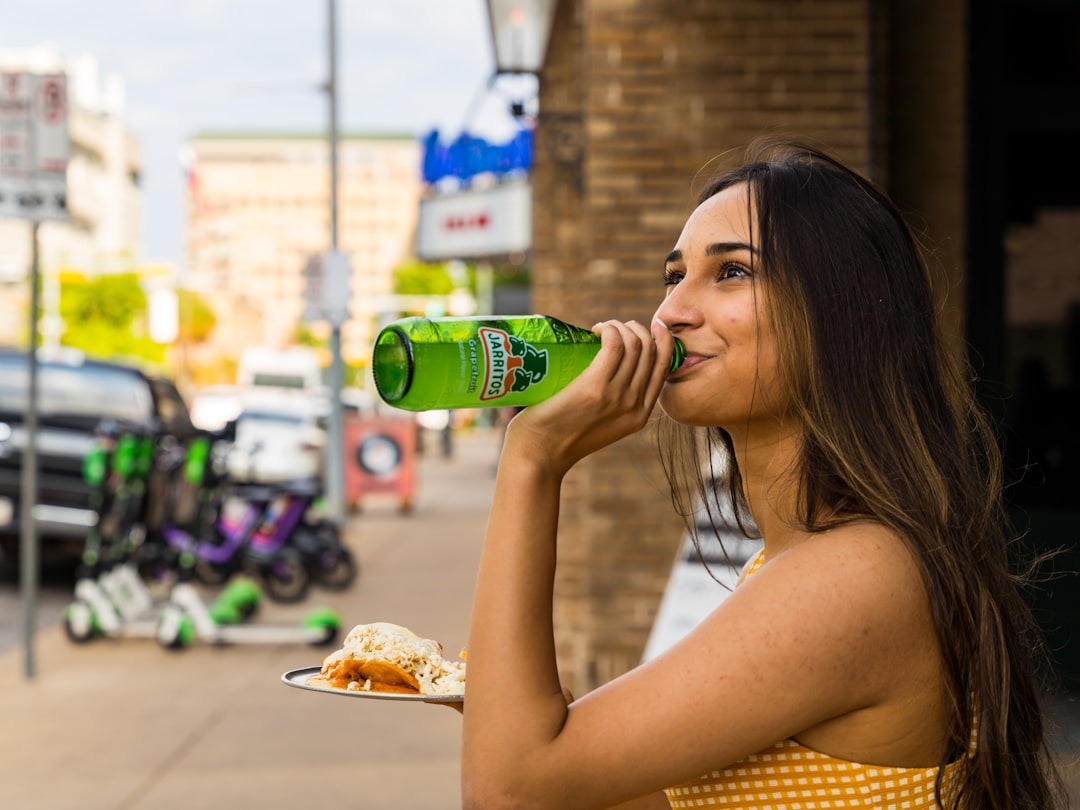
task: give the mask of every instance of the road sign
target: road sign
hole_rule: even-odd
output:
[[[332,325],[340,326],[350,319],[351,276],[352,270],[348,256],[339,251],[331,250],[309,258],[302,271],[304,282],[304,299],[305,307],[302,316],[305,321],[329,321]]]
[[[36,221],[68,219],[66,173],[71,150],[68,129],[68,104],[66,75],[60,74],[38,74],[27,72],[0,72],[0,218],[16,218]]]
[[[530,181],[522,179],[505,182],[488,189],[435,194],[421,199],[416,244],[416,254],[422,261],[440,261],[450,259],[481,259],[528,251],[532,243],[532,193]]]

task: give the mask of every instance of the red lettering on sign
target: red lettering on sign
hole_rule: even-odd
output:
[[[491,223],[491,217],[485,212],[472,215],[459,215],[447,217],[444,222],[444,228],[449,231],[478,230],[486,229]]]
[[[55,80],[46,80],[40,88],[40,113],[44,121],[51,125],[55,125],[62,120],[66,112],[66,103],[63,90],[59,82]]]

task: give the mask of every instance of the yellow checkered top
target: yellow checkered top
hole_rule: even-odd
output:
[[[835,758],[808,748],[790,738],[743,760],[667,790],[666,794],[672,808],[718,807],[733,810],[849,810],[853,808],[880,810],[907,810],[936,807],[936,784],[939,768],[908,768],[867,765]],[[759,568],[764,558],[762,549],[746,569],[747,576]],[[960,763],[953,763],[946,767],[945,779],[951,778]]]

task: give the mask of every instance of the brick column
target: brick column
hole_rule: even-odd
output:
[[[586,326],[605,318],[649,320],[663,294],[661,262],[676,240],[699,188],[717,161],[765,130],[785,130],[823,143],[858,170],[869,171],[872,144],[881,142],[881,128],[875,127],[872,4],[864,0],[724,0],[672,3],[662,0],[561,0],[542,81],[534,176],[534,300],[536,309]],[[681,538],[681,523],[672,511],[663,475],[648,436],[631,438],[586,460],[567,480],[561,519],[560,560],[555,609],[557,643],[565,684],[578,695],[633,667],[639,659]]]

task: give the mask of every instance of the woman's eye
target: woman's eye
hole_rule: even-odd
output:
[[[746,278],[750,276],[750,270],[745,266],[735,262],[728,262],[722,265],[718,273],[718,279],[722,280],[736,278]]]
[[[663,277],[665,286],[671,286],[676,285],[682,281],[685,274],[680,271],[665,268]]]

